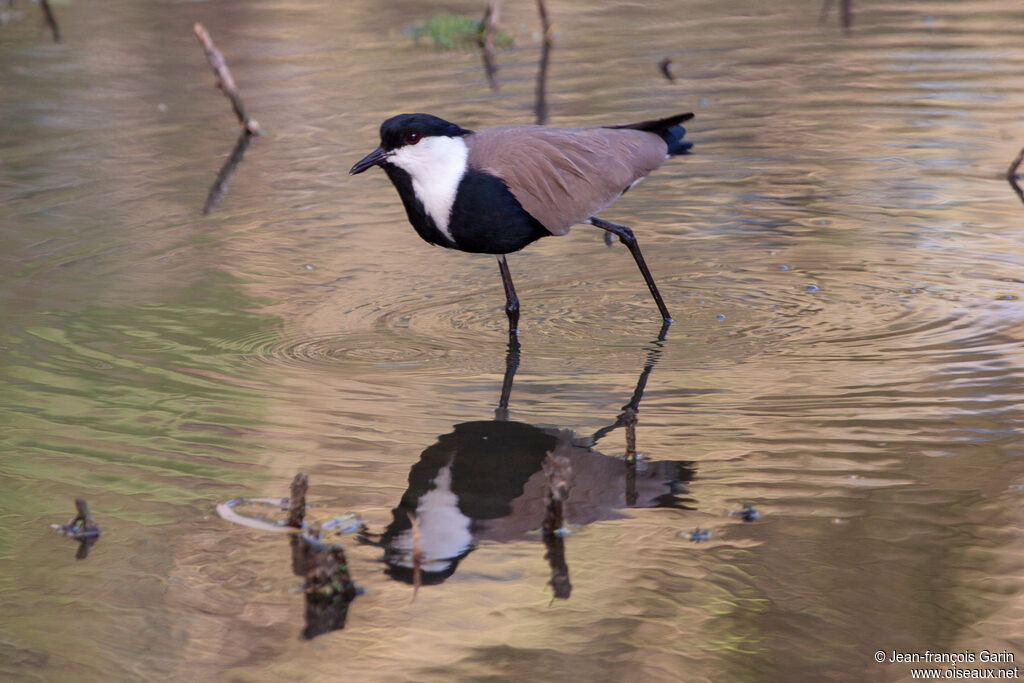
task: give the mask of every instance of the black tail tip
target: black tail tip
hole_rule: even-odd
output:
[[[680,141],[673,145],[669,145],[669,154],[674,155],[690,154],[694,143],[687,141]]]
[[[681,126],[675,125],[662,132],[661,135],[667,146],[667,153],[671,156],[689,154],[694,143],[683,139],[686,133],[685,129]]]

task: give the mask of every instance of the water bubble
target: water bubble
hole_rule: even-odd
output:
[[[724,314],[718,314],[716,317],[717,320],[722,321],[726,319],[726,315]]]
[[[790,268],[786,265],[780,265],[779,268],[779,270],[784,271],[788,271],[789,269]]]
[[[807,291],[813,293],[813,292],[817,292],[819,289],[818,285],[812,284],[808,284],[806,288]]]

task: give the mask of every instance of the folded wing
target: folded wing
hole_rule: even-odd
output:
[[[555,235],[566,234],[572,225],[583,222],[610,204],[634,183],[661,165],[669,148],[657,132],[623,127],[551,128],[540,126],[508,126],[481,130],[467,137],[469,166],[502,179],[525,210]]]

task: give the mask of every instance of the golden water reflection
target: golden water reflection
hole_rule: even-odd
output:
[[[130,680],[165,678],[423,680],[498,677],[544,680],[901,680],[909,669],[873,662],[875,651],[1011,650],[1024,656],[1021,634],[1021,340],[1021,207],[1003,174],[1023,143],[1024,55],[1019,45],[1020,9],[1009,1],[858,4],[851,30],[820,21],[817,3],[657,2],[606,5],[548,2],[554,28],[545,99],[553,126],[625,121],[692,108],[694,155],[672,161],[602,215],[634,227],[676,322],[662,344],[654,345],[658,318],[626,252],[584,227],[511,256],[523,308],[521,361],[506,419],[490,420],[506,371],[503,298],[493,261],[429,248],[408,228],[393,190],[382,176],[356,185],[345,174],[388,114],[428,110],[470,127],[533,120],[540,45],[534,4],[502,6],[502,22],[518,46],[497,52],[503,89],[492,93],[475,52],[437,52],[412,45],[400,29],[428,11],[418,3],[115,3],[102,13],[82,3],[59,6],[63,43],[42,43],[31,21],[0,26],[0,420],[0,517],[0,674],[13,677]],[[309,472],[320,509],[357,512],[377,534],[443,487],[444,458],[468,433],[542,456],[562,437],[576,468],[614,483],[579,487],[596,507],[564,541],[572,596],[555,602],[536,517],[474,535],[452,574],[418,593],[389,577],[382,548],[343,539],[362,595],[351,605],[344,628],[308,642],[301,639],[303,613],[285,542],[225,524],[213,506],[232,497],[279,495],[296,471]],[[247,151],[215,213],[200,211],[237,131],[189,29],[196,20],[213,30],[251,109],[269,132]],[[683,506],[626,507],[622,430],[580,443],[615,422],[656,345],[660,355],[647,381],[635,436],[644,462],[681,464],[654,488],[685,485]],[[84,560],[46,525],[65,520],[74,497],[86,497],[105,535]],[[536,461],[496,478],[496,486],[524,478],[522,508],[539,501]],[[729,514],[746,501],[762,512],[753,524]],[[696,527],[713,532],[707,543],[689,540]],[[674,84],[656,65],[671,57]],[[475,459],[483,483],[491,466]]]

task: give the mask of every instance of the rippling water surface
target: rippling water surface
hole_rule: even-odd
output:
[[[547,90],[552,125],[620,122],[693,109],[694,155],[672,161],[601,215],[634,227],[676,322],[662,342],[655,308],[626,251],[585,226],[509,257],[523,307],[521,353],[507,412],[497,409],[508,364],[501,284],[493,259],[430,248],[413,233],[384,174],[346,175],[352,163],[374,147],[378,122],[397,111],[431,111],[471,128],[532,120],[541,33],[533,4],[504,3],[501,22],[517,45],[498,51],[500,92],[488,89],[478,53],[417,46],[403,28],[444,9],[479,15],[480,3],[127,2],[57,5],[64,42],[52,45],[32,4],[0,31],[0,678],[33,680],[904,680],[910,666],[874,662],[874,652],[1009,652],[1024,659],[1024,468],[1020,435],[1024,358],[1024,208],[1002,176],[1024,141],[1024,10],[1015,1],[856,3],[850,31],[814,2],[548,3],[554,26]],[[366,529],[339,537],[362,593],[349,607],[341,629],[305,640],[306,615],[285,536],[228,524],[214,509],[229,498],[284,496],[295,472],[309,473],[314,518],[354,513]],[[216,212],[200,216],[207,192],[237,132],[191,31],[202,20],[227,57],[252,113],[269,133],[250,146]],[[562,555],[542,542],[546,455],[562,455],[572,472]],[[47,527],[71,517],[75,496],[86,498],[105,533],[86,558]],[[412,599],[410,510],[418,515],[429,578]],[[636,471],[627,471],[623,405],[638,407]],[[733,513],[746,503],[761,513],[749,524]],[[670,84],[656,67],[668,55],[677,80]]]

